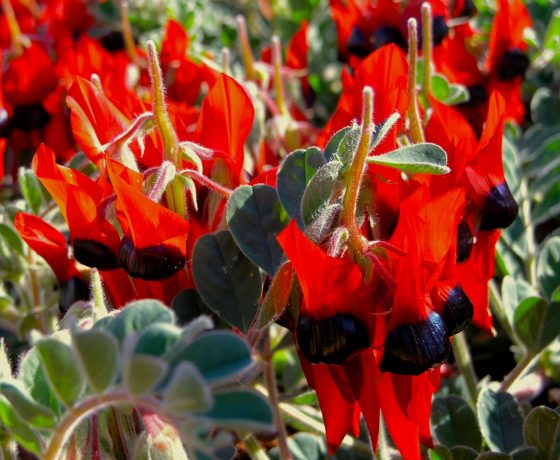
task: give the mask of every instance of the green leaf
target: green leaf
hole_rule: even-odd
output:
[[[384,139],[398,121],[400,119],[400,115],[398,112],[394,112],[394,113],[377,125],[373,134],[372,140],[369,148],[370,152],[376,148]]]
[[[325,164],[325,158],[320,150],[316,147],[312,147],[306,150],[297,150],[293,152],[285,158],[280,167],[277,174],[277,192],[280,201],[290,216],[296,219],[300,228],[304,228],[304,224],[301,211],[301,203],[304,192],[309,182],[319,168]],[[339,131],[330,142],[334,142],[336,137],[340,135],[341,131]]]
[[[554,291],[560,284],[560,236],[553,236],[545,241],[544,245],[540,253],[537,264],[537,276],[542,289],[549,299]]]
[[[134,354],[141,354],[150,355],[158,357],[163,356],[176,345],[181,336],[181,330],[177,327],[171,324],[161,323],[156,323],[149,326],[141,332],[136,342],[134,349]]]
[[[167,386],[163,395],[163,408],[166,412],[176,416],[184,416],[193,413],[201,414],[207,411],[212,407],[213,401],[212,394],[201,373],[192,363],[186,362],[182,362],[176,367],[171,380]]]
[[[471,447],[477,450],[481,448],[482,438],[477,423],[476,416],[470,406],[461,398],[455,395],[451,395],[446,397],[436,397],[432,404],[431,423],[433,432],[438,440],[446,446],[450,447],[461,445]]]
[[[451,448],[451,452],[453,456],[453,460],[475,460],[478,455],[477,451],[469,447],[463,446],[455,446]]]
[[[117,339],[111,334],[101,330],[90,329],[82,332],[75,332],[72,336],[72,344],[90,387],[96,392],[100,394],[112,384],[116,376],[118,368],[119,349]]]
[[[185,289],[176,294],[171,303],[171,308],[174,312],[177,318],[176,324],[183,326],[193,320],[194,320],[202,315],[212,316],[213,312],[204,302],[197,291],[194,289]]]
[[[531,100],[530,106],[531,112],[531,117],[534,123],[538,123],[549,126],[553,126],[557,124],[560,119],[560,98],[548,88],[543,87],[537,89]],[[558,19],[560,22],[560,17]]]
[[[33,170],[26,168],[20,168],[18,172],[18,182],[20,186],[21,193],[27,202],[32,213],[37,215],[42,205],[44,196],[41,189],[42,186],[36,176]]]
[[[12,371],[10,362],[7,354],[5,342],[3,336],[0,340],[0,380],[5,380],[9,381],[12,377]]]
[[[156,385],[162,381],[169,368],[168,363],[161,358],[149,355],[133,355],[128,358],[128,362],[123,377],[123,384],[130,393],[136,395],[141,395],[149,393]]]
[[[334,228],[338,222],[338,218],[342,210],[342,206],[338,203],[334,203],[328,205],[323,209],[321,211],[305,229],[305,233],[308,238],[316,244],[320,245],[326,241],[332,234]]]
[[[504,453],[494,452],[483,452],[475,459],[478,460],[512,460],[512,456]]]
[[[536,448],[532,447],[522,447],[518,449],[516,449],[513,453],[512,451],[511,458],[514,460],[534,460],[537,458],[537,454],[538,452]]]
[[[361,127],[355,123],[353,126],[349,127],[348,131],[344,135],[339,145],[334,159],[340,161],[343,165],[343,169],[347,169],[351,164],[359,143],[361,134]]]
[[[447,156],[444,150],[435,144],[427,143],[421,143],[408,146],[380,155],[375,155],[367,157],[367,162],[377,164],[394,168],[405,172],[414,173],[447,174],[450,170],[447,166]]]
[[[453,460],[453,456],[450,449],[444,446],[440,445],[438,445],[431,449],[429,449],[428,454],[430,460]]]
[[[106,323],[105,329],[109,331],[121,342],[128,335],[134,332],[140,332],[149,326],[154,323],[165,323],[172,324],[174,320],[173,312],[160,301],[152,299],[145,299],[132,302],[123,308],[116,317]]]
[[[0,235],[9,248],[16,252],[18,254],[23,257],[24,255],[23,243],[18,233],[12,228],[6,224],[0,223]]]
[[[233,193],[228,201],[226,217],[230,231],[238,246],[251,261],[266,271],[270,276],[274,275],[281,264],[284,257],[283,251],[275,238],[285,227],[289,221],[288,215],[279,200],[275,189],[267,185],[258,184],[253,186],[246,185],[238,187]]]
[[[31,425],[38,428],[51,428],[55,426],[56,422],[55,414],[49,409],[39,404],[31,398],[31,396],[16,383],[0,382],[0,392],[9,402],[13,408],[20,417]]]
[[[527,416],[524,423],[523,430],[526,445],[536,448],[538,452],[537,455],[538,460],[554,460],[560,458],[560,414],[547,407],[541,406],[531,410]]]
[[[508,275],[503,278],[501,289],[502,298],[506,313],[510,324],[513,325],[515,312],[519,304],[524,300],[530,297],[536,297],[538,294],[529,283],[522,278],[519,278]]]
[[[272,411],[267,400],[260,394],[255,391],[244,389],[246,390],[235,390],[214,394],[214,406],[206,415],[217,425],[222,428],[232,430],[236,432],[264,432],[273,430],[273,426]]]
[[[301,211],[303,222],[307,225],[313,221],[329,203],[334,189],[338,181],[338,178],[343,166],[342,162],[334,160],[327,163],[317,170],[316,174],[311,178],[303,195],[301,203]]]
[[[10,404],[6,398],[0,395],[0,421],[2,426],[10,430],[18,444],[33,454],[40,455],[41,451],[41,442],[39,436],[27,423],[22,420]]]
[[[552,13],[546,30],[545,37],[543,41],[543,47],[548,50],[557,51],[559,45],[558,41],[560,36],[560,9],[555,9]]]
[[[38,351],[46,376],[55,394],[60,401],[69,407],[78,399],[84,389],[85,384],[83,375],[75,360],[75,356],[70,346],[54,338],[45,338],[36,343],[35,346]]]
[[[204,334],[186,346],[179,347],[170,353],[169,363],[172,369],[176,367],[181,363],[187,361],[195,364],[208,383],[215,384],[226,381],[246,369],[252,362],[250,349],[246,341],[232,333],[228,331],[212,331]]]
[[[206,304],[219,316],[231,325],[246,333],[252,324],[257,311],[262,289],[262,282],[259,270],[240,250],[228,231],[222,231],[212,234],[205,235],[198,239],[195,245],[192,258],[192,267],[194,280],[200,295]]]
[[[294,460],[322,460],[328,458],[326,444],[322,438],[313,434],[304,432],[300,432],[288,438],[288,446]],[[269,451],[269,456],[274,460],[281,460],[279,449],[276,447]]]
[[[504,453],[508,453],[523,445],[523,434],[522,430],[523,422],[523,414],[519,405],[515,399],[511,394],[503,392],[495,392],[486,387],[480,394],[477,404],[478,419],[482,434],[487,442],[489,447],[493,450]]]
[[[536,354],[554,340],[560,333],[560,303],[555,302],[549,303],[544,300],[537,297],[529,297],[521,302],[515,312],[514,319],[514,326],[517,334],[527,348]]]
[[[259,328],[263,328],[273,321],[279,318],[285,310],[288,304],[293,276],[293,271],[290,263],[284,263],[280,268],[274,277],[262,303],[260,311],[258,324]]]
[[[28,353],[24,356],[20,363],[17,377],[20,382],[35,401],[40,404],[51,409],[55,414],[60,414],[64,409],[51,388],[44,370],[38,350],[35,348],[31,348]]]
[[[324,152],[324,158],[327,162],[333,160],[336,153],[342,140],[346,134],[350,131],[351,127],[344,127],[335,133],[331,138],[328,143],[325,147]],[[320,166],[326,162],[324,160],[323,162]]]
[[[434,97],[438,100],[443,102],[449,97],[450,93],[449,83],[446,78],[442,75],[438,74],[434,74],[431,79],[432,93]]]

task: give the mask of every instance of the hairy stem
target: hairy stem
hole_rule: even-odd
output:
[[[365,87],[363,91],[362,120],[360,138],[349,173],[347,187],[343,199],[343,207],[341,220],[344,226],[348,231],[349,239],[349,244],[360,253],[365,253],[367,250],[367,242],[358,229],[356,222],[356,211],[360,187],[368,153],[369,153],[370,146],[374,129],[373,118],[373,91],[371,87]]]
[[[408,45],[409,49],[408,60],[409,65],[408,76],[408,89],[409,103],[407,113],[407,117],[410,124],[410,132],[413,143],[420,143],[425,141],[419,111],[417,100],[416,81],[417,56],[418,52],[417,21],[412,17],[408,22],[408,27],[409,41]]]
[[[238,26],[238,33],[240,46],[245,70],[245,75],[247,80],[255,80],[256,73],[254,67],[254,59],[252,53],[250,44],[245,20],[243,16],[239,15],[236,18]]]
[[[127,392],[120,390],[116,390],[100,396],[93,396],[86,399],[73,406],[59,424],[48,444],[43,456],[43,460],[57,460],[60,456],[67,441],[78,424],[85,418],[100,410],[113,406],[132,404],[139,406],[151,412],[157,412],[159,405],[157,401],[152,398],[146,397],[140,397],[132,399]]]
[[[530,352],[527,352],[525,355],[508,375],[504,379],[499,389],[499,390],[504,392],[508,391],[513,384],[520,378],[526,374],[536,363],[541,355]]]
[[[216,192],[226,198],[229,198],[233,192],[230,188],[225,187],[202,174],[195,170],[191,169],[187,169],[180,171],[181,175],[192,178],[192,179],[211,190]]]
[[[451,341],[457,364],[466,382],[468,391],[472,404],[475,405],[478,397],[478,380],[473,366],[472,359],[466,338],[463,331],[460,333],[455,335]]]
[[[264,335],[265,345],[264,355],[266,362],[264,369],[264,377],[270,403],[272,407],[275,422],[278,433],[278,445],[281,460],[292,460],[292,456],[288,447],[287,438],[287,433],[285,425],[280,412],[280,405],[277,385],[275,371],[273,366],[270,339],[271,341],[269,329],[268,328]]]

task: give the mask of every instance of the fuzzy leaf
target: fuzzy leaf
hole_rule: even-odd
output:
[[[342,162],[334,160],[327,163],[317,170],[316,174],[311,178],[303,195],[301,203],[301,211],[303,222],[307,225],[313,221],[329,203],[334,189],[338,181],[338,178],[343,166]]]
[[[523,431],[526,444],[537,449],[537,460],[552,460],[560,458],[560,414],[557,412],[547,407],[542,406],[532,409],[524,421]]]
[[[307,185],[318,169],[326,163],[325,158],[320,150],[314,146],[306,150],[297,150],[293,152],[285,158],[280,167],[277,174],[277,192],[280,201],[290,216],[296,219],[300,228],[304,229],[304,224],[301,212],[301,201]]]
[[[72,337],[72,345],[83,369],[87,380],[91,388],[96,392],[100,394],[112,384],[116,376],[118,368],[118,362],[119,350],[118,343],[115,337],[108,332],[92,329],[86,331],[74,333]]]
[[[163,378],[167,372],[168,368],[168,364],[163,359],[149,355],[132,355],[129,359],[128,365],[123,377],[123,385],[127,388],[129,392],[135,395],[141,395],[150,392]]]
[[[487,388],[480,393],[477,405],[478,418],[481,431],[490,448],[493,450],[504,453],[508,453],[523,445],[523,415],[520,406],[511,394],[503,392],[495,392]]]
[[[545,294],[550,298],[553,292],[560,284],[560,236],[553,236],[545,242],[538,259],[537,268],[537,275],[541,286]]]
[[[451,447],[461,445],[471,447],[478,450],[481,446],[482,439],[477,423],[476,416],[470,406],[461,398],[457,396],[451,395],[446,397],[436,397],[432,404],[432,410],[431,419],[432,429],[437,439],[446,446]]]
[[[408,146],[380,155],[367,157],[367,162],[394,168],[406,172],[413,173],[447,174],[450,170],[447,166],[447,155],[443,149],[436,144],[426,143],[421,143]]]
[[[167,386],[163,395],[163,407],[165,411],[171,414],[179,416],[183,416],[190,413],[203,413],[209,410],[213,403],[213,399],[210,389],[199,370],[192,363],[186,362],[182,362],[176,368],[170,382]]]
[[[192,260],[193,277],[199,293],[203,300],[214,312],[228,323],[244,332],[248,331],[257,312],[262,289],[262,282],[259,270],[239,249],[229,232],[222,231],[216,233],[202,236],[195,244]]]
[[[78,399],[84,389],[85,384],[84,377],[81,370],[76,363],[75,356],[70,347],[64,343],[53,338],[46,338],[39,341],[35,346],[38,351],[44,370],[50,384],[58,399],[67,406],[71,407],[74,402]]]
[[[160,301],[151,299],[145,299],[132,302],[123,308],[116,317],[106,321],[104,328],[110,332],[120,341],[133,332],[140,332],[149,326],[154,323],[163,323],[172,324],[174,320],[173,312]],[[100,325],[99,321],[96,326]]]
[[[205,379],[212,384],[223,382],[245,370],[251,363],[251,352],[246,341],[239,337],[228,331],[211,331],[202,335],[186,346],[178,347],[175,351],[171,351],[169,360],[172,370],[181,363],[186,361],[194,363]]]
[[[11,432],[18,443],[27,450],[37,455],[40,455],[41,447],[41,442],[38,434],[27,423],[23,421],[10,404],[8,400],[4,396],[0,395],[0,421],[2,426],[6,428]]]
[[[527,348],[536,354],[554,340],[560,333],[560,302],[555,302],[549,303],[544,300],[537,297],[529,297],[521,302],[517,308],[514,315],[514,326],[517,334]]]
[[[276,239],[277,234],[287,225],[289,219],[285,209],[280,202],[275,189],[267,185],[258,184],[254,186],[242,186],[237,188],[228,200],[228,204],[226,217],[230,231],[238,246],[251,261],[263,269],[271,276],[275,274],[282,262],[284,254]]]
[[[49,409],[39,404],[32,399],[30,395],[15,383],[0,382],[0,392],[9,402],[15,411],[20,417],[31,425],[38,428],[50,428],[54,427],[56,420],[55,414]]]
[[[206,415],[217,425],[222,428],[229,429],[238,432],[260,432],[273,430],[273,426],[272,411],[268,402],[261,394],[251,390],[234,390],[215,394],[214,406]]]

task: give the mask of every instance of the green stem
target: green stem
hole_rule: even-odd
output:
[[[455,335],[451,341],[456,361],[462,374],[465,379],[467,386],[467,388],[472,404],[475,405],[478,397],[478,379],[474,369],[470,352],[467,341],[463,332]]]
[[[100,396],[96,395],[88,398],[75,405],[71,409],[61,421],[54,432],[53,436],[50,440],[42,457],[43,460],[57,460],[60,456],[65,445],[77,425],[86,417],[98,411],[111,406],[133,404],[152,412],[156,412],[160,409],[158,402],[152,398],[146,397],[140,397],[132,398],[127,392],[120,390],[116,390]]]
[[[108,315],[108,311],[105,302],[105,297],[101,277],[99,271],[94,268],[91,271],[91,283],[92,297],[93,309],[92,309],[94,321],[96,321],[101,318]]]
[[[282,115],[288,115],[289,113],[285,101],[283,84],[281,72],[282,60],[282,50],[280,40],[278,36],[272,36],[272,56],[274,71],[274,84],[276,96],[276,101],[279,112]]]
[[[148,40],[147,46],[149,65],[149,71],[152,89],[152,97],[154,121],[159,132],[162,140],[164,152],[164,158],[170,161],[177,166],[179,166],[179,152],[178,139],[168,114],[165,102],[165,90],[162,73],[155,44],[152,40]]]
[[[141,60],[138,55],[129,20],[128,7],[128,0],[121,0],[121,25],[125,47],[127,53],[131,62],[143,67]]]
[[[410,125],[410,132],[413,143],[420,143],[425,141],[419,111],[417,100],[416,81],[417,57],[418,52],[417,21],[413,18],[408,19],[408,27],[409,41],[408,45],[409,49],[408,60],[409,65],[408,76],[408,89],[409,103],[407,113]]]
[[[527,245],[527,255],[525,262],[526,273],[530,284],[537,292],[540,291],[539,286],[536,269],[537,249],[537,245],[535,239],[531,211],[531,201],[529,195],[527,181],[523,178],[520,182],[521,208],[521,212],[525,233]]]
[[[277,437],[280,456],[280,460],[292,460],[292,456],[289,449],[287,441],[287,433],[285,425],[280,412],[280,405],[276,377],[274,367],[272,361],[270,328],[267,328],[264,339],[265,341],[264,357],[266,361],[264,368],[264,377],[270,403],[272,407],[275,422],[278,433]]]
[[[236,18],[238,26],[238,32],[239,40],[245,71],[245,76],[247,80],[255,80],[254,58],[253,57],[251,47],[249,41],[245,20],[243,16],[239,15]]]
[[[262,448],[260,444],[253,434],[248,434],[244,439],[244,443],[250,458],[253,460],[269,460],[268,456]]]
[[[491,279],[488,286],[489,292],[489,300],[490,306],[493,312],[511,340],[517,344],[518,340],[515,334],[511,325],[504,306],[496,281],[493,279]]]
[[[195,170],[190,169],[186,169],[181,171],[180,170],[180,174],[191,178],[195,181],[208,188],[218,193],[224,197],[229,198],[233,192],[231,189],[227,188],[207,177]]]
[[[536,363],[541,355],[531,352],[527,352],[526,354],[519,362],[514,368],[504,379],[499,389],[499,390],[504,392],[508,391],[511,386],[521,377],[527,373]]]
[[[367,242],[360,232],[356,222],[356,211],[360,187],[367,157],[369,153],[374,129],[373,118],[373,91],[371,87],[364,87],[363,91],[362,120],[360,138],[349,173],[347,185],[343,200],[343,207],[341,219],[344,227],[348,230],[349,237],[348,242],[354,249],[363,254],[367,251]]]
[[[323,424],[312,417],[302,412],[290,404],[286,403],[280,403],[279,407],[281,412],[288,423],[298,429],[304,429],[310,432],[324,436],[326,434],[325,429]],[[367,443],[349,436],[346,436],[341,443],[342,446],[348,448],[354,452],[360,454],[367,456],[371,456],[371,448]]]
[[[423,57],[424,61],[423,72],[423,78],[422,95],[428,103],[428,97],[431,93],[431,73],[432,51],[432,11],[430,3],[424,2],[421,7],[422,17],[423,47]]]

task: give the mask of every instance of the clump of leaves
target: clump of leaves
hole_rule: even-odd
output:
[[[61,330],[50,336],[32,336],[32,348],[21,360],[16,375],[12,374],[4,345],[0,349],[0,420],[16,441],[29,452],[51,460],[78,453],[87,455],[96,451],[112,456],[120,453],[138,458],[158,458],[158,452],[167,457],[197,459],[216,458],[222,449],[231,449],[233,433],[264,432],[272,430],[272,413],[268,403],[262,395],[252,389],[240,388],[235,383],[253,364],[249,345],[244,339],[229,331],[211,331],[213,325],[209,317],[200,317],[181,328],[176,325],[174,312],[157,300],[141,300],[129,304],[121,310],[93,321],[87,318],[76,321],[70,329]],[[116,440],[111,434],[115,425],[125,439]]]

